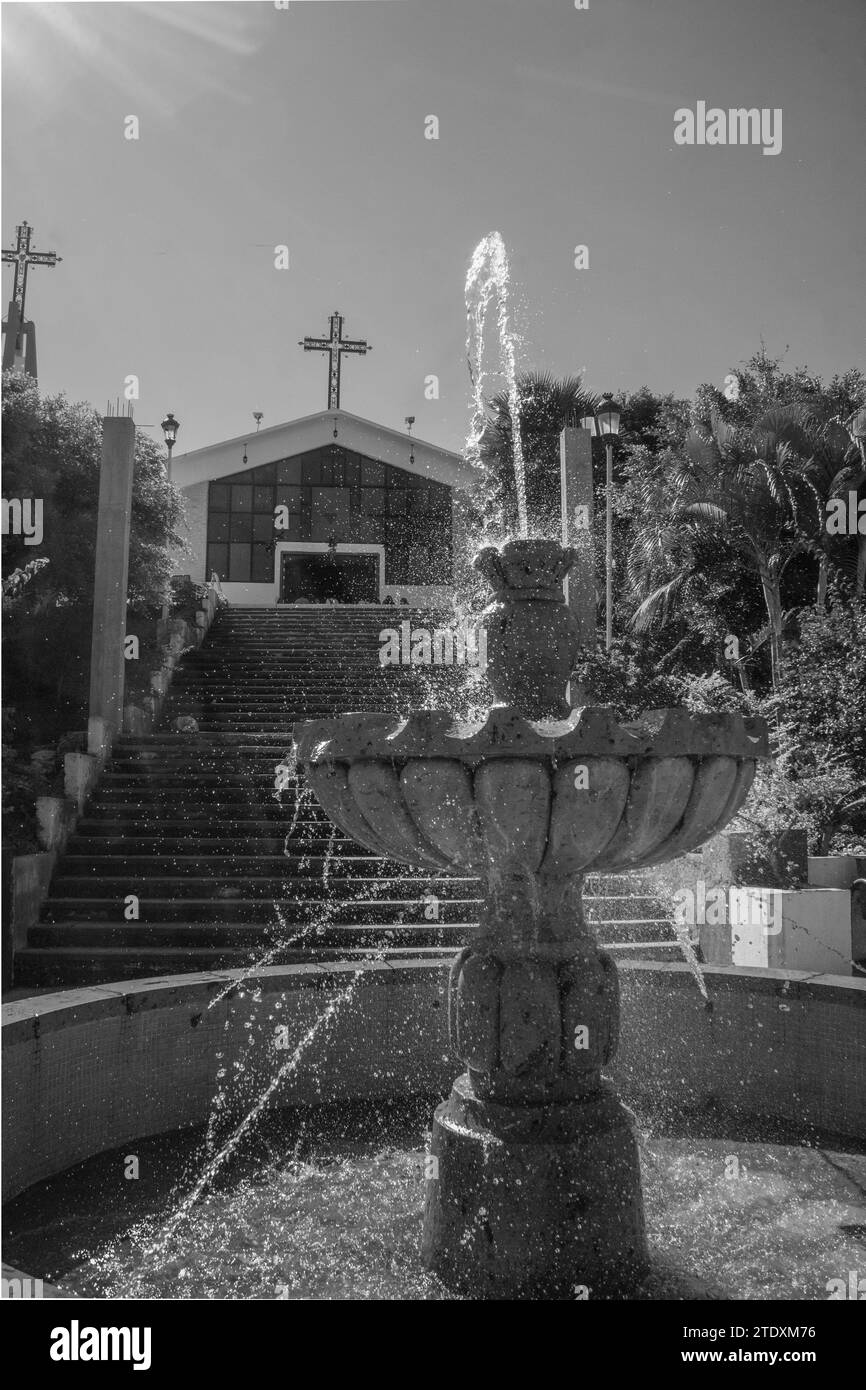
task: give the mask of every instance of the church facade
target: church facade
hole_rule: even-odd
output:
[[[474,481],[473,471],[458,455],[344,411],[328,410],[176,457],[171,475],[187,502],[187,552],[174,567],[200,584],[216,575],[230,603],[265,607],[288,603],[376,603],[391,598],[419,606],[448,604],[452,590],[455,518],[460,496]]]

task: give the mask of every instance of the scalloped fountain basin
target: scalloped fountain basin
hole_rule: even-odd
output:
[[[413,864],[433,864],[488,875],[506,870],[555,877],[651,865],[694,849],[727,824],[747,798],[758,758],[768,756],[764,723],[736,716],[694,715],[684,710],[649,711],[639,723],[620,725],[608,709],[584,707],[562,721],[531,721],[512,708],[496,707],[484,723],[460,723],[445,711],[425,711],[405,717],[356,713],[305,723],[297,743],[299,759],[322,806],[342,829],[375,852]]]

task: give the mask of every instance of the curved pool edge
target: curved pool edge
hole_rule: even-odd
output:
[[[318,1034],[294,1076],[276,1087],[273,1103],[282,1106],[425,1091],[446,1093],[459,1067],[447,1042],[448,959],[319,963],[147,978],[31,996],[3,1006],[4,1137],[3,1152],[4,1201],[94,1155],[146,1137],[206,1121],[217,1082],[216,1050],[245,1057],[251,1097],[270,1081],[285,1058],[274,1041],[281,1027],[293,1046],[356,975],[354,992],[339,1006],[324,1040]],[[693,1108],[716,1104],[739,1116],[799,1124],[858,1141],[866,1139],[866,980],[808,972],[704,966],[709,1003],[702,998],[690,969],[680,962],[621,961],[622,1019],[620,1047],[610,1075],[627,1104],[646,1108],[681,1107],[686,1094]],[[246,1027],[252,1007],[260,1025],[253,1047]],[[248,990],[261,989],[261,1002],[253,1005]]]

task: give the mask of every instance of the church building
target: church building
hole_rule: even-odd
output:
[[[341,338],[342,316],[332,315],[330,339],[305,339],[301,346],[330,353],[331,365],[327,410],[175,457],[171,477],[186,498],[188,555],[175,567],[200,584],[216,575],[230,603],[265,607],[289,603],[377,603],[389,597],[420,607],[447,604],[451,594],[456,494],[468,488],[476,475],[459,455],[342,410],[339,403],[339,358],[342,351],[366,349],[367,344],[348,344]]]

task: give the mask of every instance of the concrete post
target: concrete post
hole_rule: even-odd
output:
[[[134,423],[130,417],[106,417],[103,421],[104,428],[100,477],[95,569],[88,736],[88,751],[98,756],[108,753],[113,738],[122,726],[124,683],[127,582],[135,436]]]
[[[596,593],[592,537],[593,523],[593,486],[590,431],[567,427],[560,434],[562,545],[576,547],[580,557],[566,578],[566,601],[577,619],[581,646],[594,647],[596,638]]]

